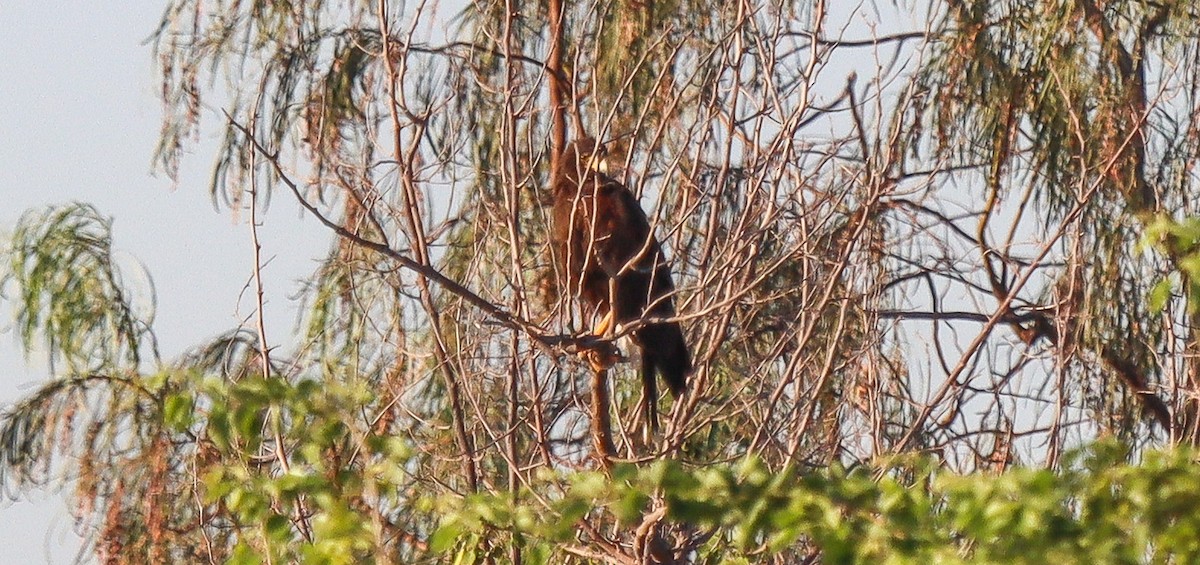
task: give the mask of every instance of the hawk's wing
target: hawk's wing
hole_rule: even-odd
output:
[[[595,182],[594,210],[595,216],[591,226],[582,226],[584,230],[590,230],[591,250],[601,269],[610,277],[616,277],[621,274],[636,271],[648,274],[653,272],[661,252],[658,242],[653,239],[648,218],[630,190],[621,183],[609,177],[597,174],[590,182]]]

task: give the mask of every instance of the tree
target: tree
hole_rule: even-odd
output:
[[[335,244],[307,286],[304,322],[291,344],[256,321],[177,359],[163,360],[110,253],[109,220],[85,204],[32,212],[14,230],[3,289],[15,308],[25,344],[44,343],[55,359],[56,378],[5,413],[0,430],[0,478],[13,489],[58,478],[71,486],[99,558],[113,562],[435,561],[452,551],[460,560],[516,563],[738,558],[782,562],[888,555],[846,545],[858,530],[815,531],[812,516],[785,513],[791,488],[825,501],[823,518],[861,525],[890,510],[862,501],[902,497],[900,512],[937,514],[953,494],[929,486],[930,475],[880,463],[885,456],[921,452],[949,471],[1002,471],[1015,461],[1065,471],[1059,504],[1029,509],[1062,518],[1080,497],[1061,454],[1096,437],[1114,436],[1133,448],[1105,461],[1114,465],[1152,445],[1196,442],[1193,232],[1162,215],[1192,215],[1192,72],[1196,13],[1189,3],[963,2],[840,13],[824,4],[620,0],[595,4],[474,2],[450,19],[428,4],[173,2],[154,38],[166,107],[158,162],[171,175],[201,126],[224,131],[210,186],[214,201],[249,217],[251,237],[267,199],[293,201],[327,228]],[[554,278],[546,236],[548,180],[567,139],[588,135],[609,140],[675,264],[677,309],[696,358],[688,395],[663,405],[664,426],[649,442],[636,433],[639,385],[627,364],[596,380],[572,354],[597,345]],[[707,479],[733,489],[701,513],[682,493]],[[971,555],[973,546],[938,537],[910,555]],[[991,537],[950,520],[920,534]],[[928,28],[886,29],[853,23],[903,21],[903,15],[921,15]],[[609,436],[612,450],[593,450],[594,428]],[[837,503],[837,489],[857,490],[853,505]],[[1015,486],[1053,474],[1008,475]],[[876,468],[870,481],[840,468]],[[880,545],[904,557],[904,539]],[[825,487],[804,489],[808,477],[826,477]],[[993,501],[985,496],[962,509],[963,515]],[[742,484],[771,498],[738,496]],[[728,463],[751,460],[742,476]],[[780,477],[768,493],[763,475]]]

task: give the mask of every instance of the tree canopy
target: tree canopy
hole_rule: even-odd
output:
[[[47,483],[68,489],[91,551],[103,562],[869,563],[982,562],[1187,562],[1198,553],[1194,445],[1200,441],[1200,259],[1196,177],[1199,10],[1189,1],[939,0],[920,4],[658,0],[433,3],[168,1],[152,43],[165,107],[156,164],[174,176],[202,132],[222,132],[208,188],[215,204],[244,219],[256,249],[259,215],[266,206],[297,206],[327,230],[332,244],[298,300],[303,320],[291,334],[263,325],[261,267],[253,274],[260,315],[179,356],[160,354],[152,321],[135,306],[142,292],[113,262],[112,219],[84,202],[29,211],[8,235],[0,288],[26,346],[50,351],[54,375],[0,417],[0,481],[10,493]],[[643,435],[635,362],[594,374],[574,354],[598,344],[554,273],[548,242],[549,181],[568,140],[588,136],[607,141],[672,261],[676,307],[697,367],[684,397],[662,401],[659,433]]]

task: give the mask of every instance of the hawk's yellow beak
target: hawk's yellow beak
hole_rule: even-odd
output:
[[[607,159],[607,149],[601,145],[592,145],[590,144],[577,153],[578,164],[585,170],[594,173],[607,174],[609,170]]]

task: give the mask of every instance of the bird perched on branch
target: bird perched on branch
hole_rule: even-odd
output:
[[[571,294],[580,298],[587,316],[600,318],[592,332],[600,338],[629,326],[631,339],[641,349],[641,374],[645,395],[643,408],[651,430],[657,427],[657,393],[656,374],[661,376],[675,398],[684,392],[692,367],[690,354],[679,323],[665,320],[675,316],[672,275],[662,248],[654,237],[647,217],[631,191],[619,181],[607,176],[606,149],[592,138],[584,138],[566,146],[553,180],[552,240],[566,287]],[[589,361],[597,372],[607,368],[615,361],[595,352],[589,352]]]

